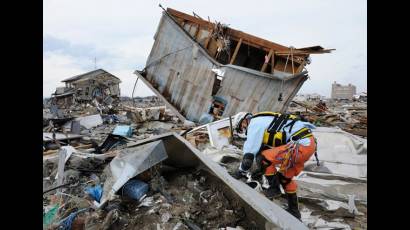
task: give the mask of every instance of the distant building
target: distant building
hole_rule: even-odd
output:
[[[345,85],[346,86],[336,83],[336,80],[332,85],[331,99],[345,99],[352,100],[354,95],[356,94],[356,86],[355,86],[351,84]]]

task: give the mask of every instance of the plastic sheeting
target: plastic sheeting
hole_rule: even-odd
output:
[[[337,128],[319,127],[313,130],[313,134],[317,138],[318,146],[317,152],[320,161],[329,171],[328,173],[360,178],[367,178],[367,140],[351,134]],[[305,163],[305,170],[314,171],[316,162],[313,156],[309,161]]]

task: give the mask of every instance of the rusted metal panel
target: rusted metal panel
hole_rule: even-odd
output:
[[[278,71],[274,75],[233,65],[223,65],[215,61],[192,37],[196,32],[197,27],[192,26],[189,34],[172,19],[164,13],[158,28],[153,47],[147,61],[144,76],[158,92],[162,95],[189,120],[198,121],[202,114],[208,113],[213,99],[212,90],[215,79],[215,74],[211,69],[216,68],[222,69],[225,73],[220,87],[216,95],[226,100],[227,104],[223,116],[233,115],[240,111],[258,111],[267,110],[282,111],[286,104],[290,102],[300,85],[300,80],[307,72],[294,75]],[[199,35],[206,39],[207,31],[201,31]],[[282,101],[277,100],[282,92]],[[185,23],[184,27],[189,26]]]

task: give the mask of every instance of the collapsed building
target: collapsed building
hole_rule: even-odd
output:
[[[178,117],[184,117],[195,122],[202,120],[208,122],[221,117],[226,117],[241,111],[278,111],[283,112],[289,104],[308,76],[305,66],[310,64],[310,54],[317,54],[328,53],[333,49],[325,49],[320,46],[307,47],[298,49],[281,45],[229,27],[216,21],[215,23],[168,8],[163,14],[154,37],[155,41],[145,67],[142,71],[135,71],[136,75],[156,93],[182,114]]]
[[[113,100],[117,100],[120,96],[120,91],[119,84],[122,82],[119,78],[106,71],[102,69],[98,69],[89,72],[71,77],[64,80],[61,82],[65,83],[65,87],[57,87],[56,91],[52,94],[53,102],[61,108],[69,107],[70,106],[77,102],[89,102],[93,100],[93,99],[97,99],[101,102],[108,102],[108,104],[111,104]]]

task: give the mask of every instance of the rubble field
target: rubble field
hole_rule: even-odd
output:
[[[64,117],[58,118],[45,108],[43,144],[44,144],[43,163],[43,229],[266,229],[257,224],[254,217],[249,216],[241,204],[227,187],[220,184],[213,173],[200,167],[180,168],[161,162],[127,179],[142,181],[148,188],[137,200],[124,194],[127,182],[111,197],[102,205],[100,203],[104,197],[106,181],[113,169],[112,162],[134,144],[168,132],[180,133],[195,148],[230,172],[236,169],[240,163],[243,140],[234,136],[230,144],[217,148],[218,142],[226,136],[226,132],[219,132],[217,138],[213,137],[214,133],[201,126],[192,127],[181,121],[154,99],[144,99],[150,106],[133,107],[134,102],[126,99],[115,107],[116,113],[105,114],[103,113],[89,114],[93,105],[85,106],[81,104],[74,114],[67,109],[63,111]],[[327,165],[328,175],[316,172],[307,161],[306,168],[314,174],[306,173],[295,179],[299,181],[299,200],[303,223],[310,229],[334,228],[349,229],[367,229],[367,196],[357,191],[366,186],[366,179],[350,175],[328,174],[339,169],[343,164],[334,168],[331,162],[326,162],[326,154],[319,151],[319,156],[325,159],[322,164]],[[283,208],[288,204],[284,195],[273,202]],[[71,129],[77,119],[81,124],[77,134],[72,134]],[[133,131],[116,134],[118,126],[123,126]],[[258,179],[259,187],[253,192],[262,194],[263,180]],[[351,204],[349,194],[356,195]],[[245,178],[242,182],[251,185]],[[143,98],[139,103],[145,103]],[[216,139],[211,144],[210,139]],[[62,171],[62,176],[57,174]]]

